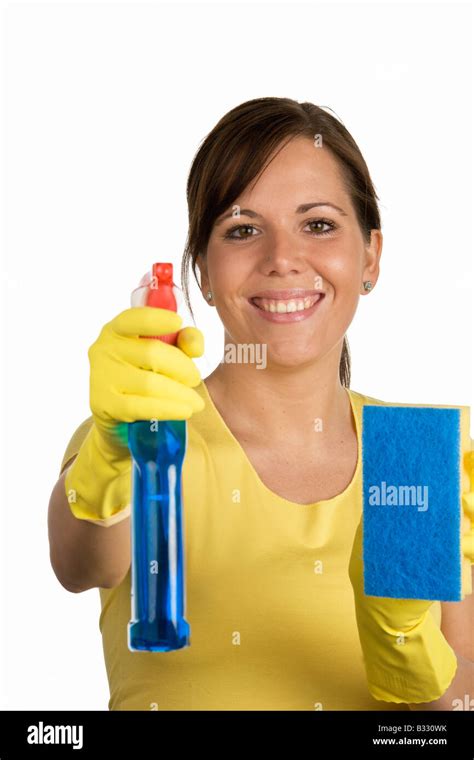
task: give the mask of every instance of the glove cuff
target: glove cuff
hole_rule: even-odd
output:
[[[66,496],[72,513],[77,519],[85,520],[104,527],[108,527],[130,516],[131,480],[131,455],[118,455],[103,439],[94,424],[93,424],[82,444],[76,458],[66,472],[65,483]]]
[[[399,703],[420,703],[433,701],[440,698],[446,691],[454,678],[457,668],[457,657],[428,609],[420,622],[409,631],[399,632],[384,630],[377,631],[377,643],[374,642],[373,651],[364,654],[369,690],[372,696],[378,700]],[[386,637],[381,648],[381,637]],[[377,656],[381,651],[384,657]]]

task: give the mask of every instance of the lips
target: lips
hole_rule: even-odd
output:
[[[283,299],[279,296],[278,298],[271,298],[260,296],[255,296],[248,299],[248,303],[262,319],[275,323],[286,323],[297,322],[311,318],[314,313],[320,308],[320,304],[324,301],[325,296],[322,292],[310,291],[311,295],[302,296],[301,294],[307,292],[300,289],[297,297]],[[278,295],[283,292],[287,293],[289,291],[277,291]],[[275,291],[266,291],[271,292],[275,293]]]
[[[310,296],[302,297],[302,296],[285,299],[279,298],[275,299],[273,298],[255,297],[251,298],[251,302],[260,309],[267,312],[278,313],[292,313],[298,311],[303,311],[310,308],[324,296],[320,292]]]
[[[282,290],[270,289],[264,290],[254,293],[250,300],[253,298],[265,298],[273,300],[280,300],[303,299],[306,297],[311,297],[320,294],[324,295],[323,291],[314,289],[292,288],[294,289],[280,289]]]

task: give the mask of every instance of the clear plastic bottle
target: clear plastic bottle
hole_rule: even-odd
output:
[[[132,586],[132,618],[128,627],[128,646],[131,651],[171,651],[190,645],[190,627],[184,618],[185,606],[185,582],[181,478],[187,440],[185,420],[145,420],[128,424],[128,443],[132,458],[132,496],[131,527],[132,555],[131,564]],[[179,290],[173,282],[173,268],[171,263],[154,263],[151,272],[143,277],[138,288],[132,292],[132,306],[150,305],[176,310],[180,299]],[[174,344],[177,333],[155,338]]]

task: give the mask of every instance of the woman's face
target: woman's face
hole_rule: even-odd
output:
[[[344,336],[356,310],[365,280],[377,281],[382,243],[382,233],[373,229],[370,247],[366,245],[349,198],[344,188],[337,163],[329,152],[315,146],[310,138],[298,137],[291,140],[270,163],[260,176],[215,223],[208,244],[206,257],[198,259],[203,295],[209,290],[225,329],[225,343],[266,344],[267,365],[293,366],[313,362],[334,350],[340,353]],[[323,205],[304,209],[298,207],[315,203]]]

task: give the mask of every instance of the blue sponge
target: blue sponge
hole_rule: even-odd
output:
[[[385,597],[447,601],[462,600],[461,508],[461,408],[364,405],[362,420],[363,534],[364,590],[367,595]]]

